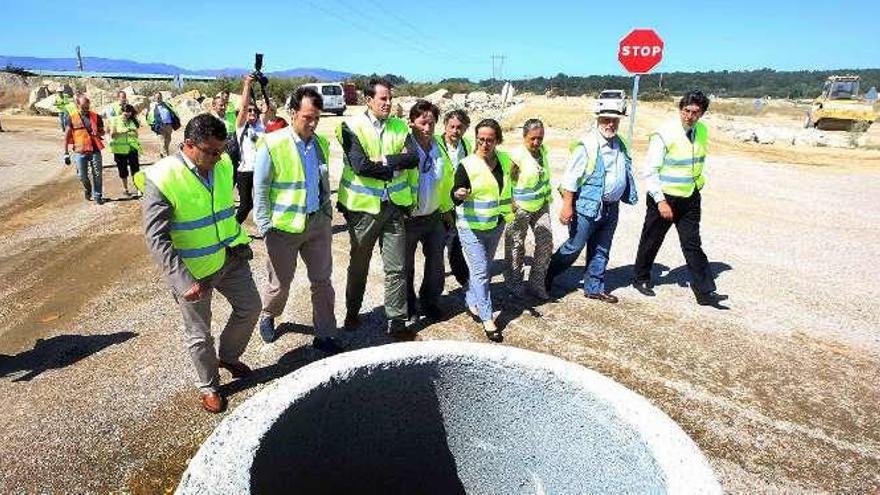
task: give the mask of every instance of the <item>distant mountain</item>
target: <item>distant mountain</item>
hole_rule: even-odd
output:
[[[168,64],[158,63],[144,63],[120,59],[112,59],[96,57],[83,57],[84,70],[92,72],[114,72],[144,74],[175,74],[238,77],[250,73],[252,69],[234,68],[191,70]],[[10,66],[36,70],[69,71],[77,70],[76,58],[47,58],[8,56],[0,55],[0,69]],[[350,73],[319,68],[295,68],[281,71],[267,72],[267,75],[275,77],[312,77],[324,81],[344,80],[354,74]]]

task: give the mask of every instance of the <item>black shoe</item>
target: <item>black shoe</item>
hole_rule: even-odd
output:
[[[98,205],[103,205],[105,202],[106,201],[102,198],[104,197],[95,197],[95,203]]]
[[[347,313],[344,322],[344,329],[347,331],[353,331],[357,330],[360,325],[360,316],[356,313]]]
[[[548,273],[545,277],[544,285],[546,294],[550,295],[552,291],[553,281],[555,277],[551,277]]]
[[[655,296],[656,294],[648,281],[633,281],[631,286],[643,295],[651,297]]]
[[[699,305],[708,306],[713,306],[719,303],[728,299],[728,295],[720,294],[714,291],[706,293],[695,293],[696,300]]]
[[[315,337],[313,340],[312,346],[316,349],[329,354],[336,354],[341,353],[346,351],[337,341],[337,340],[331,337],[322,337],[324,338]]]
[[[406,325],[406,321],[402,319],[393,319],[388,322],[388,331],[389,336],[396,340],[400,341],[413,340],[415,334],[409,330]]]
[[[86,201],[92,201],[92,197],[91,193],[86,191],[85,193],[84,191],[84,197]]]
[[[265,343],[273,343],[277,336],[276,331],[274,324],[274,318],[270,317],[264,317],[260,319],[258,326],[260,335],[262,339]]]
[[[440,307],[435,304],[426,304],[422,310],[422,313],[429,319],[437,321],[437,320],[441,320],[443,316],[443,312]]]

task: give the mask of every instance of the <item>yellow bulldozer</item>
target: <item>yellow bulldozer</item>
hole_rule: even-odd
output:
[[[821,95],[813,101],[806,117],[805,124],[806,129],[813,127],[823,130],[850,130],[865,131],[878,117],[878,113],[874,108],[873,104],[865,100],[859,94],[860,77],[856,75],[848,75],[844,76],[831,76],[826,80]]]

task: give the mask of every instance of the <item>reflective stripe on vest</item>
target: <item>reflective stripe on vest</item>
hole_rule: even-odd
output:
[[[126,154],[130,153],[132,149],[139,151],[141,150],[137,130],[137,126],[133,120],[125,121],[123,117],[115,117],[110,121],[111,131],[111,140],[109,144],[112,152],[115,154]]]
[[[692,195],[695,189],[702,189],[705,183],[705,179],[702,174],[708,147],[708,130],[704,123],[698,121],[694,126],[694,140],[692,144],[678,119],[663,126],[652,135],[652,139],[661,139],[665,147],[664,160],[659,170],[662,193],[678,197],[688,197]]]
[[[271,219],[271,227],[290,233],[301,233],[305,229],[307,214],[307,195],[305,169],[299,151],[292,135],[292,127],[282,131],[264,134],[258,142],[256,147],[267,146],[272,162],[272,181],[269,192],[270,202],[272,206]],[[329,154],[329,144],[325,138],[315,135],[317,142],[321,149],[325,162]]]
[[[374,214],[379,212],[383,195],[387,189],[388,198],[394,203],[401,206],[408,207],[414,204],[414,197],[411,184],[417,184],[417,177],[413,180],[413,173],[407,170],[396,172],[391,181],[384,181],[356,174],[348,162],[348,157],[344,157],[344,165],[338,193],[338,201],[349,210]],[[386,121],[381,141],[372,123],[365,114],[360,114],[344,122],[355,135],[368,158],[372,161],[381,162],[384,156],[402,153],[409,128],[406,122],[396,117],[389,117]],[[337,140],[342,144],[342,123],[336,129]]]
[[[475,230],[490,230],[496,227],[501,216],[505,221],[511,221],[513,217],[511,202],[512,191],[510,175],[511,159],[505,152],[496,151],[499,163],[502,168],[503,178],[501,190],[499,192],[498,183],[488,166],[478,155],[470,155],[461,161],[461,166],[465,168],[471,183],[471,192],[468,198],[456,207],[456,222],[459,227]]]
[[[233,173],[232,165],[228,155],[224,154],[213,170],[213,186],[210,190],[197,174],[188,167],[182,159],[176,156],[166,157],[153,166],[135,175],[135,185],[143,191],[146,178],[154,184],[172,206],[170,234],[172,245],[194,278],[202,279],[220,270],[226,261],[226,247],[249,243],[250,239],[234,218]]]
[[[543,166],[539,164],[529,151],[523,146],[519,146],[511,153],[511,157],[519,166],[519,175],[517,180],[513,185],[512,194],[517,203],[518,207],[530,212],[536,212],[548,201],[550,194],[550,170],[545,146],[541,144],[540,151]]]
[[[70,124],[72,132],[74,151],[78,153],[89,153],[102,150],[104,147],[102,139],[98,132],[98,117],[96,113],[89,111],[88,115],[91,127],[91,132],[85,128],[79,110],[70,114]]]

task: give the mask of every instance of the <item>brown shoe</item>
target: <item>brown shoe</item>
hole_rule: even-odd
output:
[[[228,362],[220,361],[218,366],[225,369],[230,372],[233,378],[241,378],[246,376],[252,372],[251,368],[250,368],[245,364],[241,362]]]
[[[226,407],[226,400],[218,393],[213,392],[209,393],[201,394],[201,404],[204,409],[209,412],[215,414],[223,412]]]
[[[588,293],[584,295],[590,299],[595,299],[604,302],[613,304],[619,302],[617,297],[607,293],[603,293],[593,294]]]

